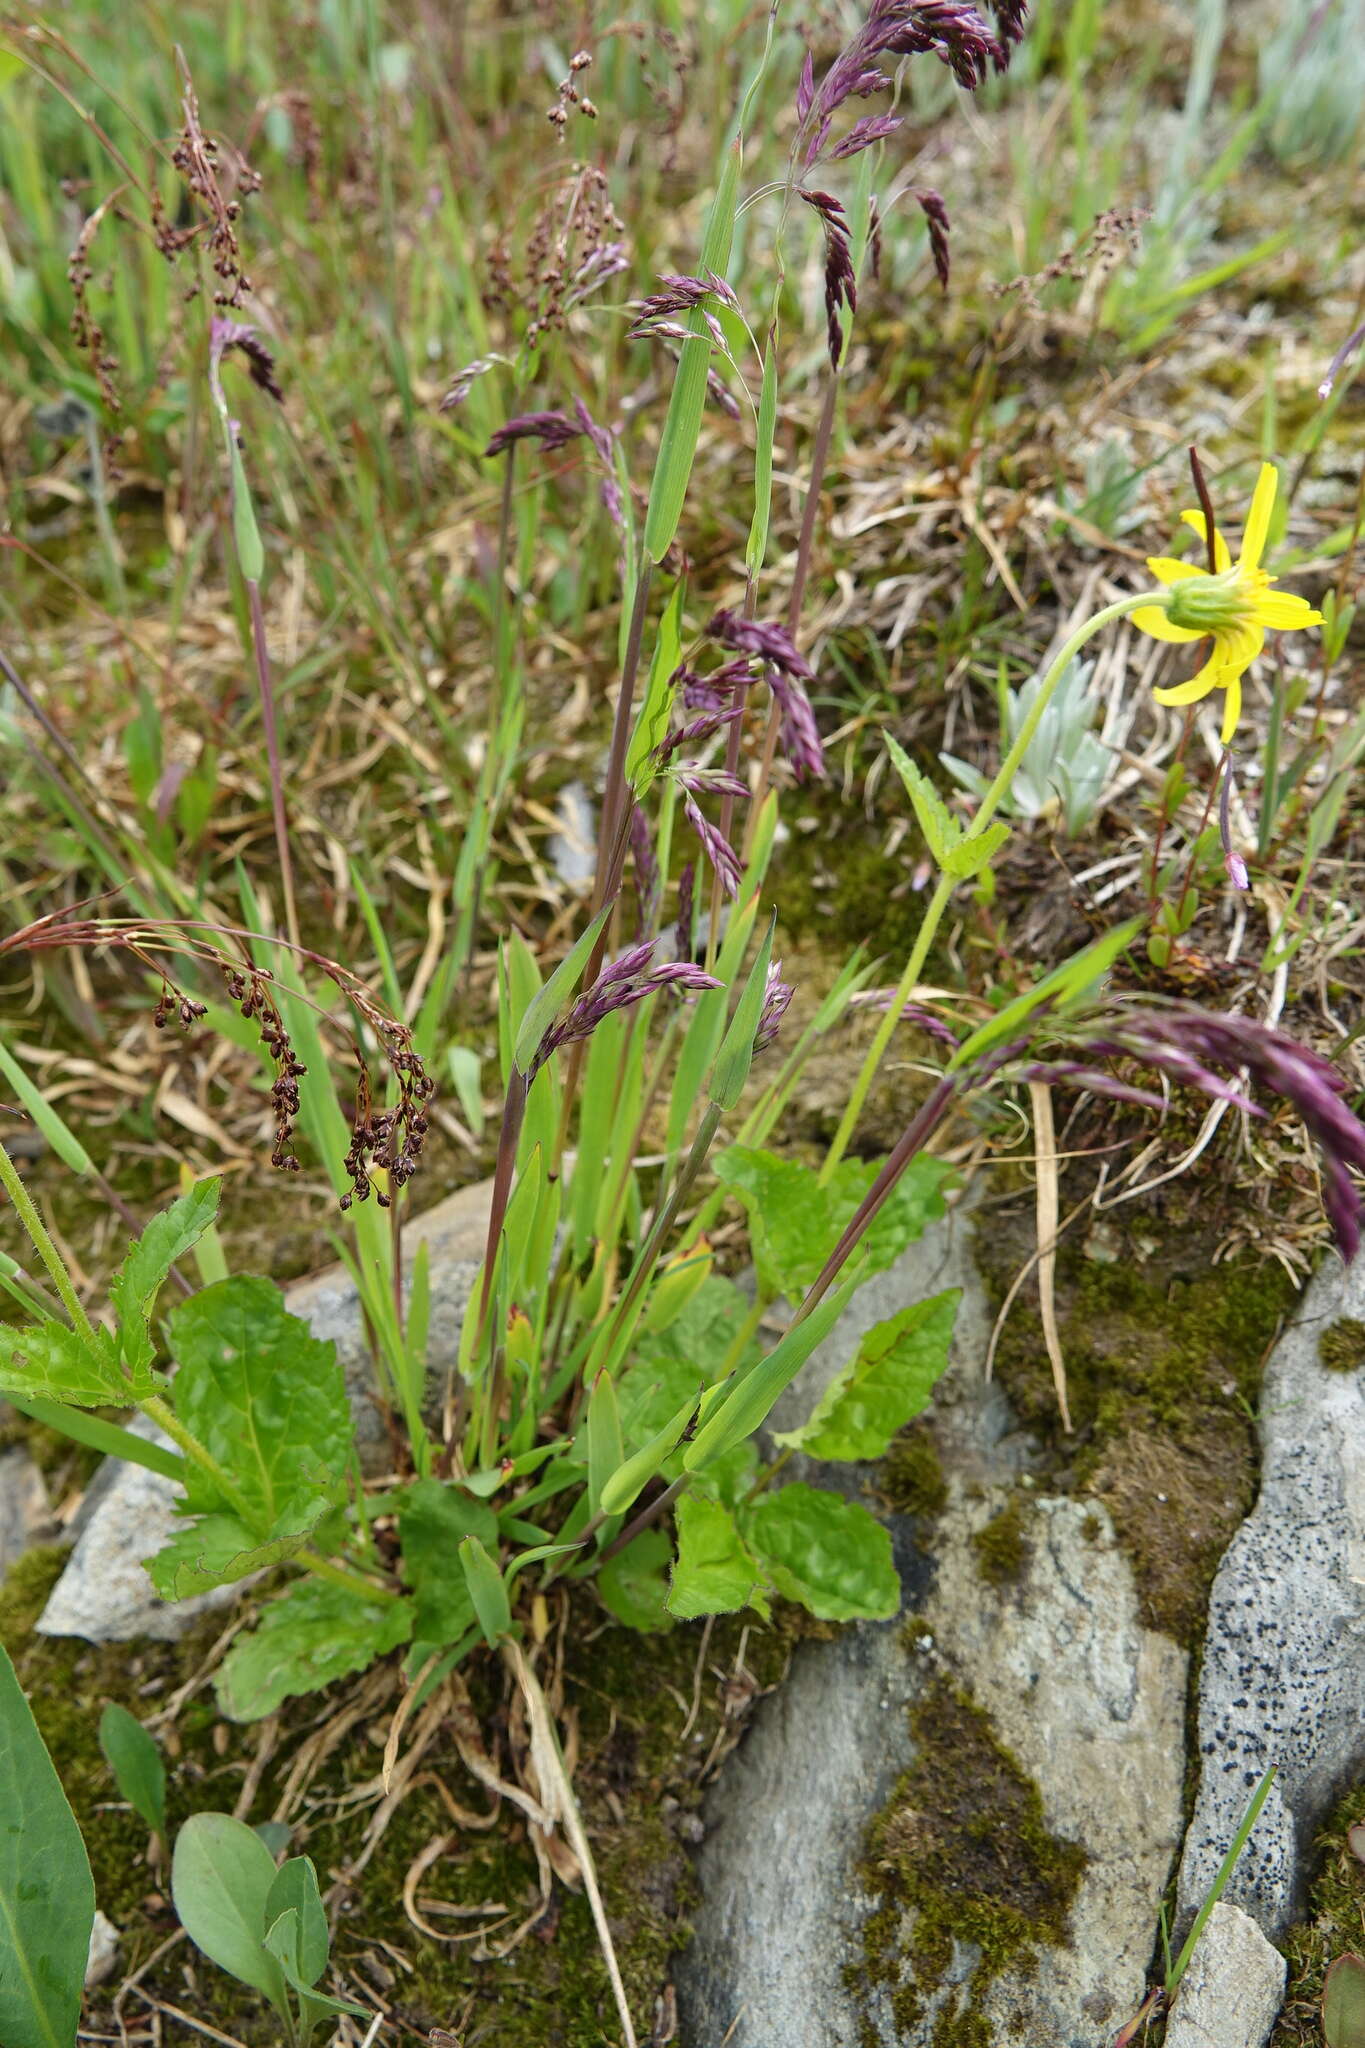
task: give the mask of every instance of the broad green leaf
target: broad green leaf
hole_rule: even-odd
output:
[[[799,1482],[759,1496],[745,1519],[744,1533],[777,1589],[823,1620],[890,1619],[900,1606],[900,1583],[893,1562],[888,1531],[859,1504]]]
[[[525,1074],[546,1032],[573,995],[593,949],[613,906],[608,905],[592,920],[550,978],[525,1007],[514,1044],[512,1056],[516,1069]]]
[[[689,314],[690,338],[682,347],[655,465],[644,531],[644,551],[655,564],[662,561],[675,537],[689,483],[705,402],[711,342],[702,307]],[[727,151],[719,186],[710,210],[703,243],[701,269],[723,277],[729,264],[741,160],[741,145],[737,138]]]
[[[9,2048],[72,2048],[75,2039],[95,1904],[93,1882],[81,1834],[5,1649],[0,1645],[0,1956],[0,2040]]]
[[[762,1617],[769,1613],[762,1568],[744,1541],[731,1513],[720,1503],[683,1494],[677,1502],[678,1555],[673,1568],[667,1603],[669,1613],[682,1620],[753,1606]]]
[[[154,1353],[147,1327],[156,1297],[176,1261],[189,1252],[216,1220],[222,1180],[211,1178],[199,1181],[166,1210],[154,1217],[128,1252],[119,1271],[110,1284],[110,1297],[123,1325],[123,1356],[131,1366],[150,1365]]]
[[[287,1860],[276,1873],[265,1903],[265,1921],[268,1929],[281,1915],[292,1910],[296,1915],[295,1940],[293,1946],[293,1966],[305,1986],[310,1987],[317,1983],[326,1967],[329,1951],[328,1926],[315,1868],[308,1856],[296,1856]]]
[[[116,1342],[107,1330],[97,1328],[93,1346],[73,1330],[54,1321],[22,1328],[0,1326],[0,1395],[13,1395],[21,1400],[42,1400],[82,1407],[123,1406],[161,1390],[167,1382],[146,1368],[125,1373],[118,1362]]]
[[[214,1512],[198,1517],[178,1533],[145,1565],[157,1593],[166,1600],[181,1600],[240,1580],[260,1570],[280,1564],[306,1547],[331,1509],[326,1499],[315,1497],[290,1506],[268,1534],[257,1535],[229,1512]]]
[[[805,1319],[789,1328],[772,1352],[744,1375],[717,1400],[683,1455],[684,1470],[700,1471],[751,1438],[817,1345],[826,1337],[865,1274],[857,1264],[841,1286],[828,1293]]]
[[[226,1469],[260,1518],[263,1538],[294,1503],[322,1494],[336,1500],[344,1489],[354,1431],[343,1376],[332,1342],[314,1338],[305,1322],[287,1312],[280,1289],[265,1279],[240,1275],[199,1292],[177,1308],[169,1319],[171,1349],[179,1362],[173,1397],[177,1416]],[[190,1506],[213,1509],[221,1505],[213,1486],[193,1466],[187,1467],[186,1488]]]
[[[950,855],[962,837],[962,827],[947,809],[939,792],[890,733],[883,732],[882,737],[909,796],[919,825],[933,860],[941,870],[947,867]]]
[[[458,1485],[422,1478],[407,1489],[397,1510],[404,1576],[414,1593],[413,1638],[434,1648],[457,1642],[475,1623],[475,1612],[458,1556],[461,1539],[472,1534],[493,1549],[498,1545],[498,1523],[494,1511]]]
[[[685,585],[679,577],[661,616],[644,697],[628,746],[624,773],[638,800],[656,778],[657,768],[650,757],[666,736],[676,695],[674,678],[680,662],[682,641],[681,619]]]
[[[266,1901],[276,1877],[275,1863],[264,1843],[248,1824],[223,1813],[200,1813],[186,1821],[177,1837],[172,1864],[172,1895],[180,1922],[198,1948],[222,1969],[263,1994],[283,2017],[289,2011],[285,1983],[278,1962],[264,1947]]]
[[[603,1562],[594,1580],[603,1603],[616,1620],[638,1631],[654,1631],[669,1628],[673,1621],[667,1609],[668,1569],[674,1551],[668,1535],[657,1527],[644,1530],[625,1549]]]
[[[762,1287],[795,1300],[812,1284],[841,1233],[876,1178],[881,1162],[842,1161],[828,1183],[822,1187],[817,1170],[795,1159],[736,1145],[717,1154],[713,1164],[718,1179],[732,1190],[747,1212],[751,1244]],[[945,1214],[939,1190],[950,1170],[941,1162],[922,1154],[910,1164],[864,1236],[865,1277],[891,1265],[907,1245],[920,1237],[927,1223]]]
[[[817,1458],[837,1460],[868,1460],[883,1457],[896,1433],[927,1407],[933,1388],[948,1364],[949,1348],[960,1290],[953,1289],[912,1305],[875,1325],[861,1338],[856,1355],[830,1382],[808,1420],[796,1430],[775,1433],[775,1442]]]
[[[585,1433],[588,1458],[588,1492],[592,1510],[595,1514],[602,1504],[603,1486],[624,1464],[624,1450],[620,1415],[615,1386],[609,1371],[604,1368],[596,1375],[588,1400]]]
[[[459,1546],[459,1558],[478,1623],[490,1645],[495,1646],[511,1631],[511,1613],[507,1590],[497,1563],[476,1536],[464,1537]]]
[[[235,1640],[223,1661],[215,1685],[219,1708],[227,1718],[243,1722],[259,1719],[275,1710],[285,1698],[318,1690],[364,1667],[410,1637],[414,1612],[409,1601],[368,1600],[346,1588],[315,1578],[305,1578],[265,1609],[254,1631]]]
[[[979,835],[961,840],[947,855],[942,864],[945,872],[956,879],[971,879],[987,866],[1010,836],[1010,826],[1002,821],[993,822]]]
[[[110,1702],[103,1710],[99,1726],[99,1743],[121,1794],[153,1831],[164,1836],[166,1828],[165,1792],[166,1780],[165,1766],[157,1743],[140,1721],[118,1703]]]

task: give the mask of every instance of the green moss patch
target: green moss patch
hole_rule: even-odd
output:
[[[1268,2048],[1319,2048],[1322,2039],[1321,2002],[1324,1978],[1333,1959],[1348,1951],[1365,1951],[1365,1865],[1347,1843],[1348,1829],[1365,1821],[1365,1782],[1354,1788],[1341,1803],[1317,1839],[1321,1862],[1311,1888],[1308,1915],[1288,1936],[1284,1946],[1289,1964],[1285,2003]]]
[[[1081,1846],[1053,1836],[1045,1823],[1040,1795],[1011,1752],[998,1741],[989,1714],[966,1694],[940,1681],[910,1710],[916,1757],[871,1828],[860,1876],[878,1903],[864,1930],[864,1963],[850,1968],[850,1989],[856,1994],[874,1985],[886,1988],[897,2024],[903,2031],[918,2022],[939,1987],[967,1963],[964,1981],[946,1992],[932,2029],[933,2048],[990,2048],[991,2035],[979,2007],[985,1991],[1008,1967],[1030,1967],[1040,1947],[1064,1940],[1067,1916],[1087,1860]]]
[[[912,1424],[898,1435],[889,1448],[878,1475],[879,1489],[892,1509],[898,1513],[929,1518],[941,1513],[947,1502],[948,1489],[939,1453],[932,1435],[924,1424]]]
[[[1355,1371],[1365,1365],[1365,1323],[1357,1319],[1343,1317],[1328,1326],[1319,1336],[1318,1351],[1320,1362],[1328,1369],[1345,1373]]]
[[[977,1573],[982,1582],[997,1589],[1018,1582],[1028,1565],[1031,1547],[1026,1531],[1027,1515],[1022,1497],[1016,1494],[983,1528],[973,1533],[971,1540],[977,1559]]]

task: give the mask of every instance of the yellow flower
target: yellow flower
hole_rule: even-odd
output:
[[[1261,464],[1237,562],[1233,564],[1225,540],[1214,530],[1215,573],[1175,558],[1149,557],[1147,567],[1172,592],[1166,604],[1140,608],[1131,615],[1138,628],[1161,641],[1189,643],[1211,636],[1214,646],[1204,666],[1190,681],[1153,692],[1160,704],[1181,706],[1196,702],[1217,688],[1227,691],[1221,738],[1228,745],[1241,715],[1241,678],[1263,647],[1266,630],[1295,630],[1322,623],[1322,615],[1300,597],[1275,590],[1260,565],[1279,479],[1274,464]],[[1202,510],[1186,510],[1180,516],[1204,540],[1207,524]]]

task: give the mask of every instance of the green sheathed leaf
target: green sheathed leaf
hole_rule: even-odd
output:
[[[680,1443],[684,1432],[696,1411],[698,1397],[689,1394],[680,1406],[640,1448],[624,1459],[603,1483],[598,1501],[599,1508],[608,1515],[624,1513],[633,1503],[649,1480],[661,1470]]]
[[[235,1276],[202,1291],[177,1307],[169,1320],[170,1345],[180,1365],[172,1394],[177,1415],[231,1476],[260,1520],[263,1539],[301,1499],[339,1499],[344,1491],[352,1441],[352,1418],[334,1344],[314,1337],[305,1322],[287,1312],[281,1291],[266,1279]],[[214,1510],[222,1505],[210,1481],[189,1465],[185,1488],[190,1507]]]
[[[269,1533],[259,1537],[231,1513],[215,1512],[199,1516],[170,1540],[145,1566],[158,1594],[166,1600],[184,1599],[239,1580],[287,1560],[308,1545],[317,1528],[331,1510],[326,1498],[316,1497],[291,1507]]]
[[[459,1561],[459,1545],[466,1536],[477,1536],[486,1546],[497,1547],[499,1526],[494,1511],[461,1487],[424,1478],[408,1487],[397,1509],[405,1579],[413,1589],[415,1604],[413,1635],[417,1641],[439,1647],[456,1642],[476,1623],[473,1604]]]
[[[112,1702],[105,1706],[99,1725],[99,1744],[114,1777],[120,1793],[152,1830],[164,1836],[166,1827],[165,1794],[166,1778],[165,1767],[159,1747],[145,1727],[123,1706]]]
[[[692,339],[683,344],[655,466],[644,532],[645,552],[655,564],[663,560],[675,537],[687,491],[705,403],[711,342],[702,307],[690,313],[688,323]],[[742,149],[737,138],[729,147],[718,190],[711,207],[702,250],[701,271],[724,277],[730,255]]]
[[[657,768],[650,757],[666,736],[676,695],[674,678],[680,662],[682,642],[682,608],[686,584],[679,577],[661,616],[643,702],[626,751],[625,776],[639,799],[657,776]]]
[[[315,1691],[367,1665],[410,1637],[414,1612],[410,1601],[369,1601],[343,1587],[307,1577],[266,1608],[255,1630],[233,1641],[214,1684],[220,1710],[228,1719],[251,1722],[273,1712],[286,1697]]]
[[[669,1612],[681,1620],[752,1606],[764,1618],[769,1613],[762,1568],[744,1541],[731,1513],[721,1504],[683,1494],[677,1502],[678,1555],[673,1570],[667,1604]]]
[[[1145,920],[1137,917],[1124,922],[1075,955],[999,1011],[959,1046],[949,1063],[949,1070],[956,1070],[1014,1038],[1041,1007],[1048,1006],[1051,1014],[1060,1016],[1088,996],[1096,984],[1135,939]]]
[[[733,1110],[738,1101],[752,1066],[754,1042],[758,1031],[765,999],[776,923],[772,917],[716,1057],[708,1089],[710,1101],[725,1111]]]
[[[265,558],[253,501],[243,462],[234,436],[229,437],[232,487],[231,492],[233,532],[239,567],[245,580],[259,584],[264,574]]]
[[[596,1376],[588,1400],[586,1427],[589,1478],[588,1489],[592,1510],[595,1514],[602,1504],[603,1486],[624,1464],[624,1449],[616,1390],[610,1372],[603,1368]]]
[[[495,1646],[511,1631],[511,1612],[507,1590],[497,1564],[476,1536],[467,1536],[459,1544],[459,1556],[478,1623],[490,1645]]]
[[[774,333],[770,332],[765,345],[762,385],[758,409],[755,454],[755,506],[746,552],[746,569],[751,580],[758,577],[766,554],[771,508],[772,473],[777,403],[777,359]]]
[[[672,1618],[667,1608],[669,1566],[674,1552],[668,1535],[657,1527],[644,1530],[626,1548],[601,1564],[594,1581],[602,1601],[614,1618],[624,1625],[642,1631],[655,1631],[672,1627]]]
[[[910,1306],[874,1326],[862,1338],[855,1356],[829,1383],[807,1422],[794,1431],[775,1433],[775,1442],[817,1458],[836,1460],[870,1460],[884,1456],[895,1434],[927,1406],[934,1386],[946,1368],[955,1315],[961,1289],[952,1289]]]
[[[274,1860],[263,1842],[246,1823],[221,1813],[200,1813],[186,1821],[177,1837],[172,1866],[172,1895],[181,1924],[199,1949],[222,1969],[262,1993],[283,2016],[287,2011],[287,1993],[278,1961],[264,1949],[266,1903],[276,1876]]]
[[[683,1464],[686,1471],[699,1471],[749,1439],[766,1419],[777,1399],[818,1344],[825,1338],[866,1273],[857,1265],[842,1286],[829,1293],[804,1320],[788,1330],[771,1353],[720,1397],[684,1453]]]
[[[746,1209],[752,1248],[761,1283],[767,1291],[796,1299],[809,1287],[879,1171],[880,1162],[843,1161],[823,1187],[816,1169],[796,1160],[752,1148],[731,1146],[714,1157],[716,1177],[730,1188]],[[882,1271],[945,1210],[939,1190],[951,1169],[923,1154],[910,1164],[863,1239],[866,1275]]]
[[[776,1588],[823,1620],[890,1619],[900,1606],[900,1582],[893,1563],[889,1534],[862,1506],[824,1490],[796,1483],[759,1496],[745,1520],[745,1534]]]
[[[512,1054],[513,1063],[522,1074],[528,1070],[546,1032],[573,995],[597,939],[612,909],[609,904],[590,922],[569,953],[523,1010]]]
[[[0,2039],[9,2048],[71,2048],[75,2039],[95,1904],[93,1881],[80,1832],[5,1648],[0,1644],[0,1808]]]

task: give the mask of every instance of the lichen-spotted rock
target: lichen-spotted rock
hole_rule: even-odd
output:
[[[1201,1903],[1239,1826],[1254,1787],[1270,1764],[1277,1778],[1223,1896],[1249,1913],[1272,1940],[1284,1933],[1302,1904],[1315,1833],[1342,1790],[1365,1770],[1365,1370],[1339,1341],[1343,1327],[1365,1319],[1365,1258],[1345,1270],[1333,1260],[1319,1275],[1267,1365],[1259,1409],[1263,1477],[1258,1502],[1223,1557],[1212,1591],[1199,1707],[1200,1786],[1181,1864],[1178,1906],[1186,1916]]]

